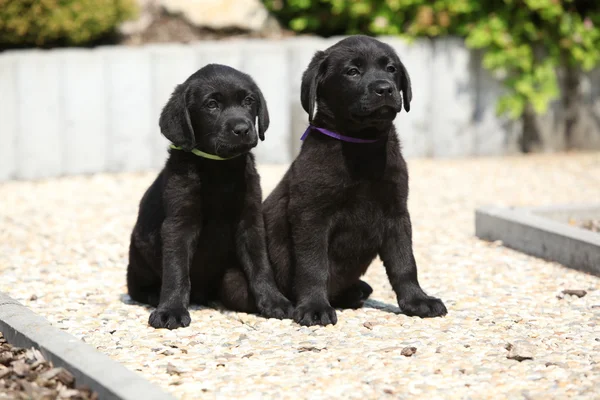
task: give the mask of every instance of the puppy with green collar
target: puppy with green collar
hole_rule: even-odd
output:
[[[293,311],[292,303],[278,291],[267,257],[261,203],[262,195],[259,177],[251,151],[263,137],[270,123],[267,104],[259,88],[250,76],[224,65],[210,64],[197,71],[176,88],[161,114],[159,122],[162,134],[172,143],[166,165],[140,201],[138,218],[131,236],[127,277],[128,293],[133,300],[156,307],[149,317],[151,327],[172,329],[189,326],[191,320],[188,309],[189,303],[204,304],[212,300],[219,300],[227,307],[236,311],[257,312],[268,318],[289,318]]]

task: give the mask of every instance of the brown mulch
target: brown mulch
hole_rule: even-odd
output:
[[[600,219],[578,220],[574,219],[570,219],[569,222],[570,225],[589,230],[593,232],[600,233]]]
[[[590,230],[594,232],[600,233],[600,219],[592,219],[594,220],[590,220],[584,221],[580,223],[580,227],[584,228],[585,229]]]
[[[63,368],[54,368],[52,363],[48,362],[38,350],[19,348],[8,344],[0,332],[0,400],[17,399],[51,400],[58,399],[83,400],[98,400],[98,394],[85,387],[75,388],[75,380],[72,374]]]

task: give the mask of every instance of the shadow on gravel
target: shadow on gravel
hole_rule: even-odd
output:
[[[122,293],[124,294],[119,295],[119,298],[122,303],[129,305],[134,305],[142,307],[148,310],[153,310],[156,308],[147,304],[138,302],[131,299],[131,297],[126,293]],[[188,308],[191,311],[209,309],[215,309],[219,311],[227,311],[220,303],[212,302],[208,305],[200,305],[192,303]]]
[[[402,312],[398,306],[385,303],[376,300],[370,299],[369,299],[364,302],[363,308],[371,308],[388,312],[395,314],[402,314]]]
[[[395,314],[403,314],[399,307],[397,305],[393,305],[376,300],[368,299],[365,302],[362,308],[371,308]],[[190,304],[189,309],[190,311],[197,310],[212,309],[220,312],[224,314],[237,314],[237,312],[226,309],[220,302],[212,302],[208,305],[202,305]],[[156,308],[146,304],[137,302],[131,299],[129,295],[124,293],[119,296],[121,302],[128,305],[134,305],[143,307],[150,311]]]

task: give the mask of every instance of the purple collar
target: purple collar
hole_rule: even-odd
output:
[[[313,129],[318,131],[323,134],[334,138],[342,141],[354,143],[372,143],[377,142],[377,139],[362,139],[346,136],[321,128],[310,125],[308,127],[302,136],[300,140],[304,140]]]

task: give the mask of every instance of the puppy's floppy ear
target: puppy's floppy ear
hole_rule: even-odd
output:
[[[410,77],[408,73],[406,68],[402,62],[400,62],[400,74],[398,74],[398,86],[402,94],[402,98],[405,111],[408,112],[410,111],[410,103],[412,100],[412,91]]]
[[[196,145],[194,132],[187,105],[187,97],[189,90],[189,86],[185,84],[181,84],[176,87],[169,100],[162,110],[159,122],[161,132],[170,142],[186,151],[191,151]]]
[[[308,67],[303,74],[301,86],[301,102],[303,109],[309,114],[309,122],[312,122],[315,115],[315,108],[317,104],[317,93],[318,87],[324,73],[325,67],[326,53],[322,51],[317,51],[313,57]]]
[[[270,123],[270,119],[267,104],[261,90],[256,85],[256,92],[259,98],[258,105],[258,135],[262,142],[266,139],[264,135],[268,128]]]

